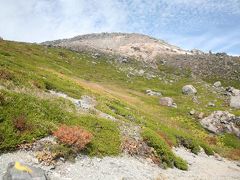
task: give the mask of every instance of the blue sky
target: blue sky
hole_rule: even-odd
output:
[[[81,34],[103,32],[133,32],[146,34],[161,39],[185,49],[191,49],[196,48],[205,51],[211,50],[215,52],[225,52],[235,55],[240,55],[240,0],[0,0],[0,35],[5,39],[20,41],[37,42],[72,37]]]

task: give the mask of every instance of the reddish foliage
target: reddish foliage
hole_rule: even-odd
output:
[[[9,71],[1,69],[0,72],[0,79],[11,80],[13,79],[13,76]]]
[[[57,130],[53,132],[53,135],[59,139],[62,142],[68,145],[71,145],[79,149],[80,150],[84,149],[85,146],[91,141],[93,136],[92,135],[91,133],[81,128],[76,126],[70,127],[66,125],[61,125]]]
[[[17,130],[22,131],[26,130],[26,117],[23,115],[19,115],[21,116],[16,117],[13,121],[14,126]]]
[[[158,132],[159,136],[166,141],[167,144],[171,147],[173,147],[173,142],[172,144],[171,140],[169,140],[167,136],[163,133],[162,132]]]
[[[209,144],[214,145],[218,144],[217,143],[217,138],[215,137],[207,137],[206,140]]]

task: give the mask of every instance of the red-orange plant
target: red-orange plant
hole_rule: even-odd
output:
[[[80,150],[84,149],[87,144],[92,140],[93,135],[89,132],[88,131],[76,126],[72,126],[72,127],[65,125],[61,125],[57,130],[53,132],[53,135],[58,138],[61,142],[66,144],[69,145],[73,146],[79,149]]]

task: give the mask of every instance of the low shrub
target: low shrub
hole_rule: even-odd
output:
[[[192,153],[197,154],[200,152],[200,148],[199,144],[192,139],[188,138],[180,137],[178,137],[178,144],[183,146],[188,149],[190,149]]]
[[[0,79],[11,80],[14,78],[14,75],[8,71],[3,69],[0,69]]]
[[[61,125],[57,130],[53,132],[53,135],[59,139],[60,141],[61,142],[67,145],[73,146],[80,150],[84,149],[87,144],[92,140],[93,136],[91,133],[79,127],[75,126],[70,127],[70,126],[65,125]]]
[[[14,128],[21,132],[27,129],[26,120],[26,116],[24,115],[20,115],[16,117],[13,119],[13,122]]]
[[[164,140],[157,133],[152,130],[148,128],[144,128],[142,132],[142,136],[144,140],[145,141],[146,141],[149,146],[154,148],[162,163],[168,167],[172,167],[174,166],[182,170],[187,170],[187,162],[182,159],[181,158],[176,156],[171,150],[170,148]]]
[[[239,148],[240,150],[240,139],[234,135],[232,134],[227,134],[227,133],[221,136],[221,141],[228,147],[235,148]]]
[[[55,144],[57,145],[53,145],[50,147],[50,151],[54,154],[55,154],[55,158],[57,159],[61,157],[62,157],[67,160],[74,161],[75,158],[77,154],[77,152],[76,152],[71,148],[65,145],[61,144]]]
[[[6,101],[4,96],[3,93],[0,92],[0,106],[3,106],[4,105]]]
[[[212,148],[207,145],[203,143],[202,142],[201,146],[204,150],[207,155],[214,155],[214,150],[213,152]]]

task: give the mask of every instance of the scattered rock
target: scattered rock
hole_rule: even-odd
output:
[[[176,108],[177,107],[176,103],[174,103],[173,99],[169,97],[164,97],[160,98],[160,99],[159,103],[160,101],[160,105],[171,107],[175,107]]]
[[[197,119],[202,119],[204,117],[204,113],[202,112],[200,112],[197,117],[199,118]]]
[[[237,108],[235,109],[240,109],[240,95],[236,96],[231,96],[230,101],[230,107]]]
[[[193,115],[197,112],[195,110],[191,110],[189,113],[191,115]]]
[[[209,102],[208,105],[210,107],[215,107],[215,104],[211,102]]]
[[[96,105],[97,104],[95,99],[89,96],[82,96],[81,99],[76,102],[76,105],[84,109],[94,109],[94,108]]]
[[[185,85],[182,89],[182,93],[188,95],[192,94],[196,94],[197,92],[197,90],[191,85]]]
[[[161,96],[163,95],[159,92],[158,92],[148,89],[147,91],[146,89],[146,94],[150,96]]]
[[[214,111],[212,114],[205,118],[200,121],[200,122],[203,127],[216,134],[224,133],[226,133],[224,132],[236,134],[235,135],[240,137],[240,130],[238,125],[240,122],[240,118],[226,111]]]
[[[13,163],[9,163],[7,170],[7,171],[3,177],[3,180],[47,180],[47,178],[44,171],[42,169],[34,167],[29,166],[25,164],[22,164],[18,162],[11,162]]]
[[[221,83],[222,82],[218,81],[214,83],[213,86],[216,87],[221,87]]]
[[[200,103],[197,96],[193,96],[192,99],[193,102],[197,104],[199,104]]]

